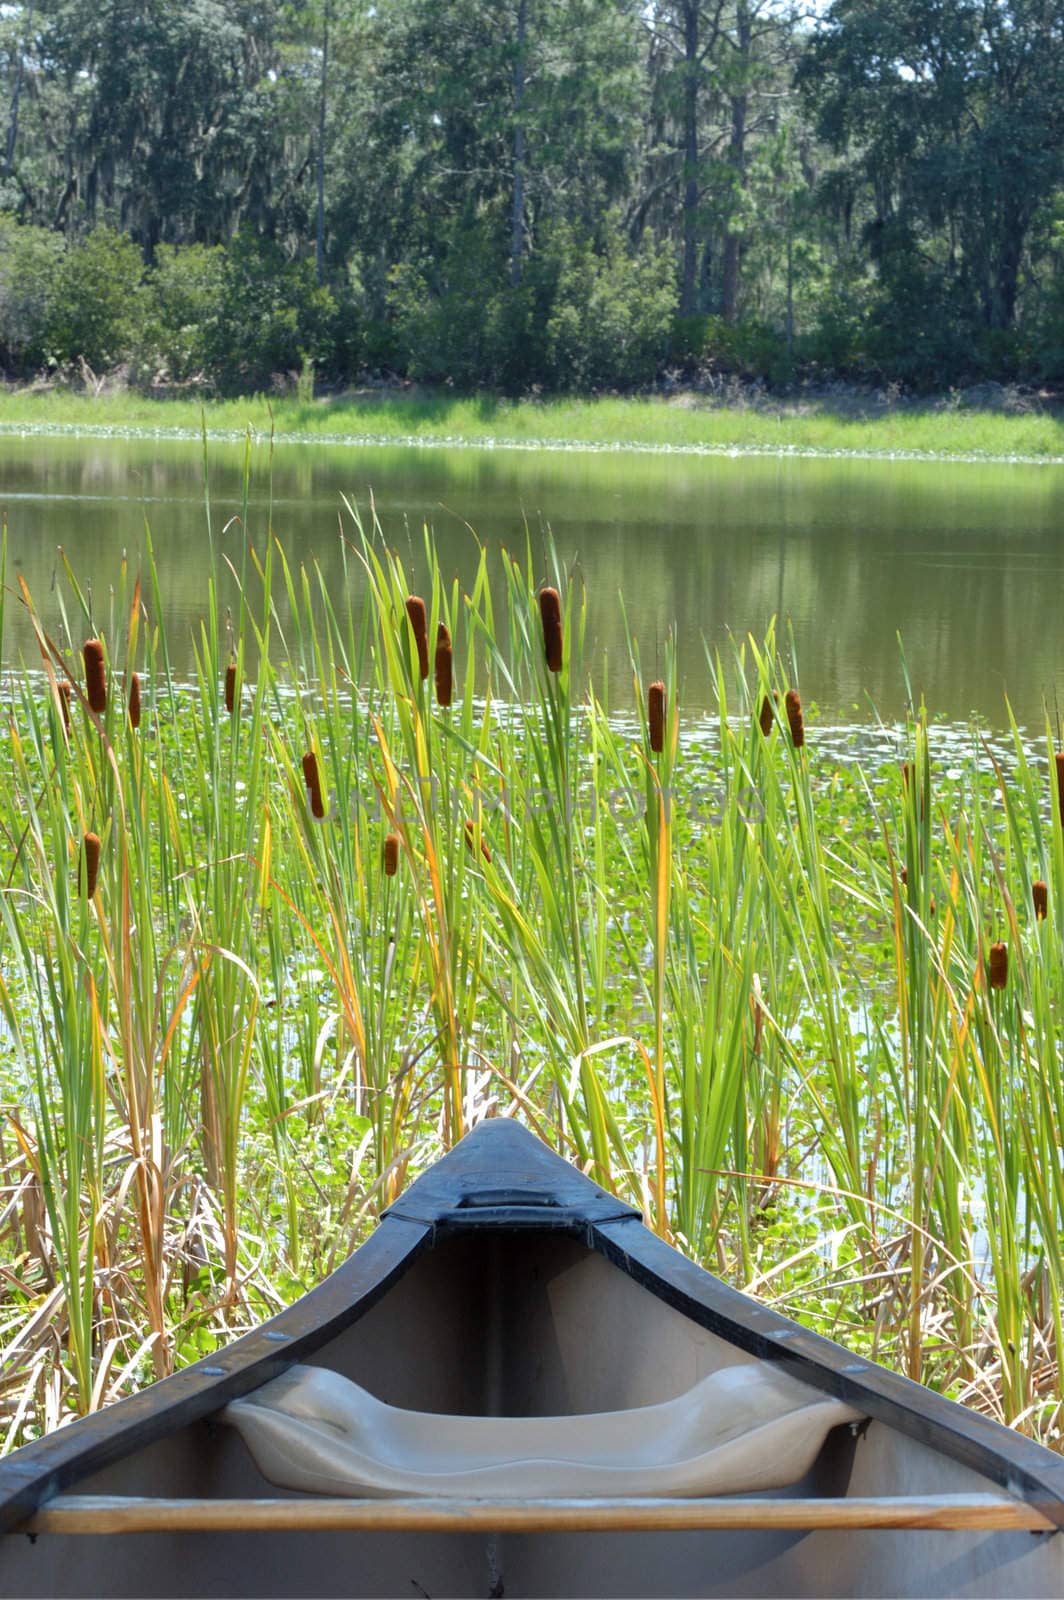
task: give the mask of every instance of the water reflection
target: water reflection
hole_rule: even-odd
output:
[[[622,594],[650,670],[670,624],[677,628],[688,703],[700,709],[709,699],[703,641],[725,647],[729,633],[762,632],[773,613],[793,626],[804,698],[832,717],[868,716],[870,700],[889,718],[903,710],[904,692],[896,635],[902,633],[914,686],[935,713],[961,719],[973,711],[1000,725],[1006,689],[1022,721],[1038,722],[1043,694],[1064,704],[1064,681],[1056,647],[1056,598],[1064,567],[1059,536],[1064,486],[1061,468],[904,462],[703,458],[684,456],[281,445],[270,474],[268,448],[253,449],[249,533],[261,548],[270,518],[291,559],[320,561],[328,585],[337,592],[345,580],[338,527],[343,493],[367,510],[372,497],[387,537],[419,573],[422,523],[433,525],[445,573],[469,580],[477,554],[470,526],[487,545],[523,550],[526,527],[538,554],[549,524],[566,561],[578,562],[589,588],[589,635],[617,665],[625,657],[618,594]],[[8,517],[11,565],[28,583],[52,628],[61,626],[54,577],[60,545],[91,592],[102,625],[123,549],[137,561],[150,523],[175,665],[191,667],[191,630],[204,608],[206,528],[200,448],[183,442],[7,438],[0,441],[0,504]],[[244,446],[218,444],[210,450],[211,517],[219,547],[238,557]],[[5,642],[7,654],[31,650],[29,631],[14,617]],[[611,698],[621,704],[629,690],[625,672],[612,671]]]

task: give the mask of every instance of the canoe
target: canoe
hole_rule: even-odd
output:
[[[16,1452],[0,1463],[0,1594],[26,1596],[703,1596],[1064,1596],[1064,1460],[1034,1443],[813,1334],[728,1287],[659,1240],[631,1207],[596,1186],[516,1124],[500,1119],[483,1123],[408,1189],[346,1264],[289,1309],[211,1358]]]

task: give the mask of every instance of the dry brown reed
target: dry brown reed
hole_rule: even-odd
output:
[[[315,753],[309,752],[302,757],[302,767],[311,813],[316,819],[321,820],[325,815],[317,757]]]
[[[386,876],[395,876],[398,868],[400,841],[399,834],[393,831],[388,833],[384,841],[383,850],[383,868]]]
[[[95,832],[86,832],[83,838],[82,859],[87,898],[91,900],[96,891],[101,850],[101,841]]]
[[[795,748],[801,748],[805,743],[804,721],[800,697],[797,691],[792,689],[787,691],[785,703],[787,717],[793,744]]]
[[[1002,941],[991,944],[989,952],[989,986],[993,989],[1001,990],[1006,987],[1008,975],[1008,954],[1006,945]]]
[[[1035,915],[1037,920],[1045,920],[1048,912],[1048,888],[1046,882],[1042,880],[1035,880],[1032,884],[1032,897]]]
[[[98,715],[105,714],[107,703],[107,694],[106,671],[103,646],[97,638],[86,642],[83,651],[87,699],[91,710]]]
[[[464,825],[465,840],[468,849],[473,853],[475,841],[475,828],[472,820],[467,820]],[[485,840],[481,838],[480,847],[481,853],[486,862],[490,863],[492,859],[492,853]]]
[[[666,689],[663,681],[656,681],[650,684],[648,691],[648,719],[649,739],[651,750],[656,753],[661,753],[664,748],[664,742],[666,718]]]
[[[438,626],[438,632],[435,659],[435,679],[437,700],[440,707],[448,707],[452,704],[453,692],[453,652],[451,636],[448,628],[441,622]]]
[[[412,628],[417,648],[419,673],[422,680],[428,679],[429,673],[429,658],[427,613],[424,600],[418,595],[409,595],[405,602],[407,614]]]
[[[563,663],[563,631],[560,596],[557,589],[548,586],[540,591],[539,601],[547,667],[553,673],[561,672]]]
[[[232,717],[236,702],[237,668],[235,663],[230,663],[226,669],[224,694],[226,711]]]
[[[134,730],[139,729],[141,721],[141,686],[139,674],[133,672],[130,679],[128,702],[128,713],[130,725]]]

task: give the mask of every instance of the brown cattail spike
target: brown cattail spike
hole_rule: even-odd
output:
[[[472,820],[467,820],[464,826],[466,844],[470,851],[474,850],[475,836],[475,828]],[[492,853],[485,840],[481,837],[480,849],[482,855],[486,862],[490,863],[492,859]]]
[[[785,707],[793,744],[795,748],[801,748],[805,743],[804,722],[800,697],[796,690],[788,690],[785,699]]]
[[[412,594],[406,601],[406,611],[414,634],[418,657],[419,674],[422,680],[427,679],[429,672],[428,628],[426,607],[423,598]]]
[[[759,717],[759,723],[762,734],[767,738],[771,732],[775,718],[775,711],[773,701],[766,693],[762,700]],[[778,693],[774,698],[778,700]]]
[[[1035,915],[1037,920],[1045,920],[1048,912],[1048,888],[1046,882],[1042,880],[1037,880],[1032,883],[1032,896]]]
[[[130,678],[128,705],[128,714],[131,727],[135,730],[139,728],[141,720],[141,685],[139,676],[135,671]]]
[[[73,693],[73,685],[68,681],[64,680],[58,683],[59,703],[65,731],[68,735],[70,731],[70,710]]]
[[[650,747],[653,752],[659,753],[663,752],[666,720],[666,688],[663,682],[655,681],[648,688],[648,726]]]
[[[106,670],[102,643],[95,639],[86,642],[83,649],[86,685],[86,694],[91,710],[100,716],[106,711],[107,697]]]
[[[88,831],[83,838],[83,848],[82,852],[84,876],[87,898],[91,900],[96,891],[101,850],[101,842],[97,834]]]
[[[324,819],[325,811],[322,796],[317,758],[313,752],[309,752],[302,757],[303,774],[311,812],[314,817],[319,820]]]
[[[910,763],[906,761],[902,765],[902,774],[903,788],[908,791],[910,783],[910,776],[911,774]]]
[[[386,836],[383,848],[383,865],[385,875],[390,877],[396,875],[398,866],[400,842],[399,834],[393,831]]]
[[[237,669],[235,663],[230,663],[226,668],[224,695],[226,712],[232,717],[235,708],[237,695]]]
[[[441,622],[438,626],[438,633],[435,657],[435,679],[437,700],[440,707],[450,707],[453,696],[453,655],[451,635],[446,625]]]
[[[560,595],[554,587],[546,587],[540,591],[539,601],[547,667],[553,673],[561,672],[563,663],[563,630]]]
[[[989,988],[1001,990],[1007,986],[1008,966],[1008,956],[1006,944],[998,941],[990,946],[989,957]]]
[[[900,877],[902,885],[907,885],[908,881],[908,872],[907,867],[901,867]]]
[[[1064,822],[1064,753],[1056,753],[1055,761],[1059,809],[1059,813],[1063,824]]]

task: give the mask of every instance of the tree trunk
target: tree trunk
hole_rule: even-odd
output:
[[[684,172],[683,225],[683,267],[680,310],[682,316],[692,316],[697,312],[698,220],[699,191],[698,169],[699,9],[699,0],[684,0]]]
[[[751,40],[751,21],[745,0],[740,0],[737,9],[737,52],[739,59],[739,87],[731,101],[731,132],[729,148],[729,159],[738,193],[742,195],[746,186],[745,144],[748,103],[748,80]],[[741,248],[741,231],[729,224],[724,243],[723,258],[722,313],[727,322],[734,322],[738,315],[740,288]]]
[[[5,143],[3,177],[8,179],[12,170],[17,142],[20,102],[23,84],[25,54],[28,47],[33,23],[33,6],[31,2],[27,14],[24,42],[20,49],[12,95],[8,126]]]
[[[519,0],[516,27],[516,44],[513,72],[514,124],[513,137],[513,181],[511,223],[510,282],[515,287],[521,282],[524,232],[525,132],[523,118],[523,106],[525,86],[525,52],[527,25],[527,0]]]
[[[316,262],[317,280],[320,286],[325,279],[325,147],[330,8],[326,0],[323,15],[318,131],[316,171],[317,195],[316,244]]]

